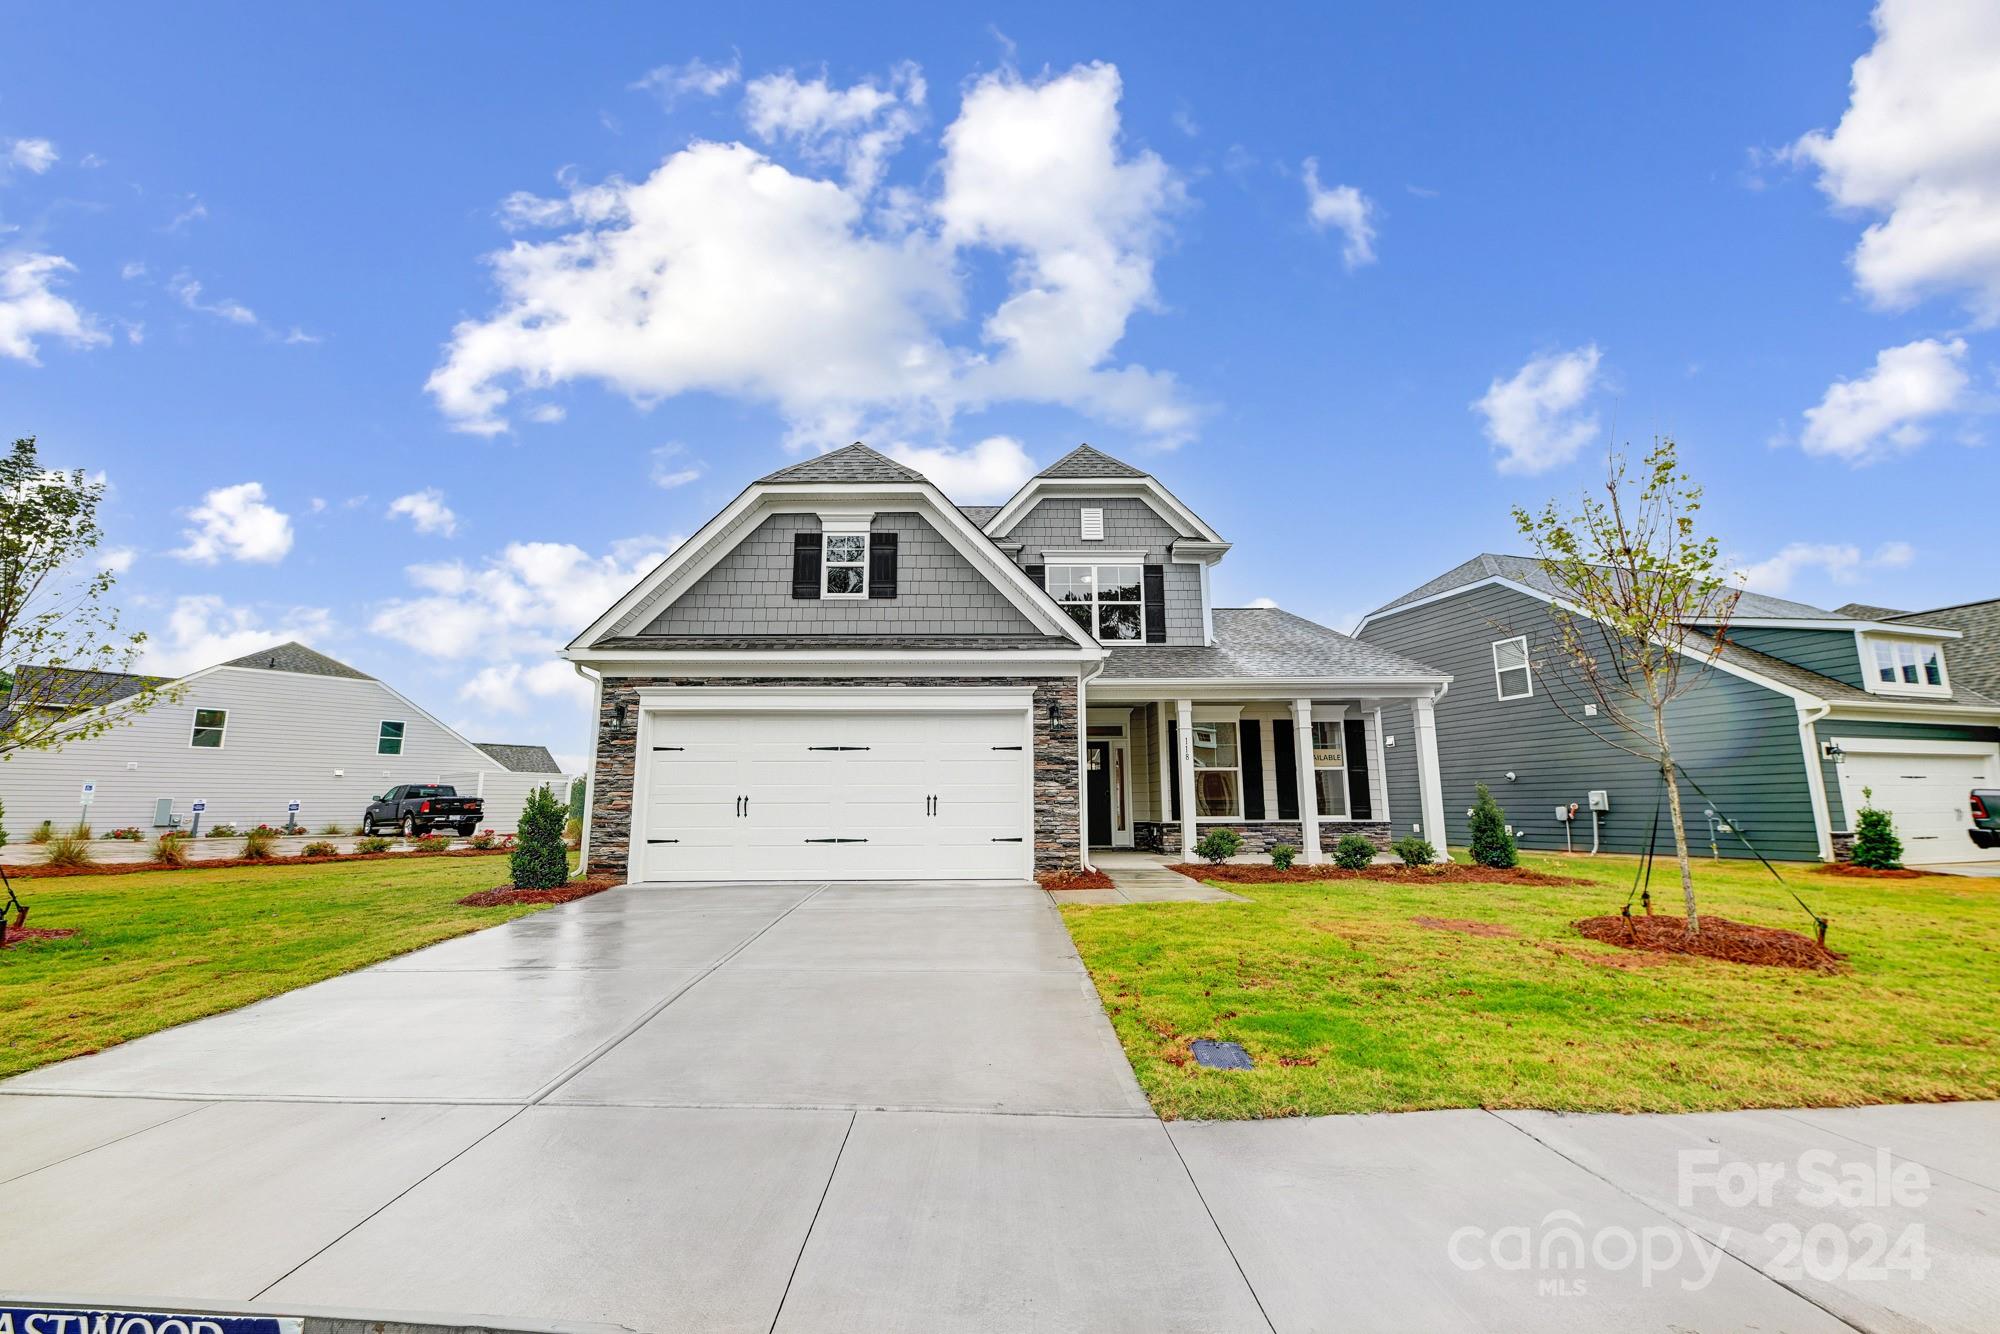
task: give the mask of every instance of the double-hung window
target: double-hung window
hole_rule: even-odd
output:
[[[829,598],[850,597],[857,598],[866,597],[866,580],[868,537],[865,533],[828,533],[823,536],[822,595]]]
[[[1240,763],[1237,726],[1234,722],[1195,723],[1190,730],[1194,765],[1195,811],[1198,818],[1241,818]]]
[[[1942,647],[1934,643],[1923,643],[1907,640],[1877,640],[1872,645],[1877,684],[1893,689],[1944,690],[1945,683]]]
[[[196,709],[189,745],[194,748],[223,748],[226,725],[227,711],[220,709]]]
[[[1318,813],[1324,818],[1346,819],[1349,814],[1347,775],[1344,753],[1344,721],[1336,719],[1312,722],[1313,767]]]
[[[382,721],[379,726],[378,737],[378,755],[399,756],[402,752],[405,728],[405,723],[398,721]]]
[[[1492,653],[1498,698],[1503,701],[1527,697],[1532,694],[1532,677],[1526,637],[1521,636],[1493,642]]]
[[[1045,574],[1048,592],[1078,624],[1100,641],[1138,641],[1144,637],[1143,567],[1139,565],[1050,565]]]

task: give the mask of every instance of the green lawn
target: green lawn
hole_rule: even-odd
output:
[[[0,1077],[102,1048],[349,971],[425,945],[534,911],[532,907],[466,909],[453,900],[506,881],[506,857],[434,858],[413,856],[406,860],[142,873],[15,881],[33,927],[77,929],[74,938],[27,943],[0,952]]]
[[[1360,881],[1294,886],[1226,886],[1251,903],[1063,907],[1063,914],[1142,1084],[1162,1117],[1221,1119],[1470,1106],[1615,1111],[1667,1111],[2000,1097],[2000,879],[1862,880],[1785,867],[1786,879],[1833,923],[1828,945],[1850,956],[1841,976],[1627,952],[1577,937],[1570,921],[1620,909],[1632,879],[1633,859],[1526,856],[1523,865],[1594,881],[1584,886],[1404,885]],[[1811,932],[1811,921],[1759,865],[1701,863],[1696,876],[1702,909],[1738,920]],[[1249,1073],[1203,1070],[1188,1059],[1189,1042],[1203,1036],[1242,1042],[1257,1064]],[[1518,936],[1483,938],[1417,926],[1415,915],[1503,923]],[[1678,876],[1653,879],[1664,912],[1679,901]]]

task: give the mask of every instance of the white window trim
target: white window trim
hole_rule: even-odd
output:
[[[1349,769],[1345,762],[1347,748],[1344,714],[1340,716],[1313,719],[1312,727],[1315,731],[1323,726],[1336,729],[1342,761],[1340,766],[1321,765],[1318,758],[1319,747],[1314,744],[1312,770],[1316,784],[1319,772],[1336,773],[1341,775],[1340,785],[1343,810],[1338,814],[1331,814],[1321,807],[1318,817],[1323,821],[1352,822],[1352,795],[1348,777]]]
[[[194,711],[190,729],[188,746],[192,749],[225,749],[227,742],[226,736],[229,710],[209,707],[197,707]],[[222,723],[214,729],[219,733],[218,742],[215,747],[198,746],[193,738],[202,729],[199,721],[200,715],[205,712],[222,714]]]
[[[408,735],[408,725],[406,720],[389,719],[378,721],[377,749],[376,755],[383,756],[403,757]],[[385,739],[382,728],[393,723],[403,729],[397,736],[398,746],[395,752],[384,751],[381,747]]]
[[[1533,697],[1534,692],[1534,675],[1529,657],[1527,639],[1525,634],[1491,642],[1491,651],[1497,698],[1502,702]],[[1521,671],[1526,673],[1528,684],[1526,691],[1509,694],[1502,682],[1502,671]],[[1499,650],[1503,645],[1520,644],[1522,661],[1519,666],[1502,667],[1499,658]]]
[[[1090,607],[1091,611],[1091,625],[1088,631],[1099,644],[1118,645],[1141,644],[1145,642],[1146,621],[1143,562],[1113,561],[1082,561],[1070,560],[1050,563],[1045,566],[1044,583],[1049,581],[1049,570],[1087,568],[1092,571]],[[1135,606],[1139,613],[1139,635],[1130,639],[1104,639],[1097,633],[1100,625],[1099,607],[1106,606]],[[1139,572],[1139,598],[1135,601],[1116,600],[1106,603],[1100,599],[1104,581],[1099,573],[1103,568],[1136,568]],[[1057,598],[1058,605],[1064,607],[1066,616],[1068,607],[1082,604],[1063,602]]]
[[[821,581],[820,594],[823,600],[864,600],[868,594],[868,570],[871,545],[871,534],[865,530],[857,532],[821,531]],[[832,592],[828,586],[831,569],[837,565],[841,568],[859,568],[861,575],[861,589],[854,592]],[[859,538],[862,546],[859,562],[835,562],[830,559],[829,544],[836,538]]]
[[[1943,643],[1935,640],[1912,637],[1870,634],[1857,634],[1865,688],[1873,694],[1919,698],[1943,698],[1952,695],[1949,666]],[[1938,657],[1941,685],[1932,685],[1926,682],[1882,681],[1876,651],[1879,646],[1899,650],[1906,647],[1919,653],[1918,670],[1922,670],[1921,653],[1934,650]]]
[[[1197,824],[1202,822],[1223,823],[1242,823],[1244,804],[1243,755],[1237,715],[1229,718],[1196,716],[1191,722],[1190,731],[1203,727],[1228,728],[1233,732],[1231,748],[1235,756],[1235,764],[1231,766],[1205,766],[1197,762],[1193,766],[1196,786],[1203,772],[1234,773],[1234,812],[1219,815],[1199,813],[1197,795],[1193,792],[1183,794]],[[1191,734],[1189,741],[1191,753],[1199,755],[1194,748]]]

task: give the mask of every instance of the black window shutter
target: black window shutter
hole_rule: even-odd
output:
[[[822,537],[818,531],[795,533],[793,558],[792,595],[794,599],[819,599],[821,590]]]
[[[1276,795],[1277,817],[1282,820],[1295,820],[1299,818],[1299,800],[1294,729],[1290,718],[1277,720],[1273,726],[1273,747],[1276,776]]]
[[[1357,820],[1372,819],[1365,725],[1361,720],[1350,719],[1345,721],[1344,734],[1350,817]]]
[[[1024,566],[1024,571],[1035,585],[1046,590],[1045,566],[1037,564]]]
[[[1239,760],[1241,768],[1244,814],[1245,820],[1261,820],[1265,817],[1261,736],[1263,723],[1259,720],[1239,720]]]
[[[1143,569],[1143,615],[1146,643],[1165,643],[1167,638],[1164,584],[1164,566],[1147,564]]]
[[[869,540],[868,595],[869,599],[894,599],[897,595],[898,547],[898,534],[894,532],[873,532]]]
[[[1170,799],[1168,820],[1177,822],[1180,817],[1180,754],[1177,721],[1169,720],[1167,724],[1168,766]]]

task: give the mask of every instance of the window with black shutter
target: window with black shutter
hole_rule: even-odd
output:
[[[1289,719],[1280,719],[1272,726],[1275,775],[1277,818],[1284,820],[1295,820],[1299,818],[1299,801],[1295,742],[1293,725]]]
[[[792,595],[794,599],[819,600],[821,593],[821,565],[822,535],[817,531],[795,532],[793,558]]]
[[[1357,820],[1370,820],[1372,816],[1365,724],[1361,720],[1350,719],[1345,722],[1346,754],[1350,817]]]
[[[1165,643],[1167,638],[1164,584],[1164,567],[1159,565],[1146,565],[1143,569],[1144,639],[1149,643]]]
[[[1240,740],[1239,744],[1244,818],[1249,821],[1265,819],[1265,804],[1261,747],[1262,721],[1246,719],[1239,722]]]
[[[871,599],[894,599],[897,595],[898,549],[898,533],[877,531],[871,534],[868,552],[867,596]]]

